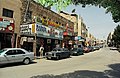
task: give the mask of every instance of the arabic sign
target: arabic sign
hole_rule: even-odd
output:
[[[10,32],[14,32],[14,21],[13,20],[9,20],[1,18],[0,19],[0,31]]]
[[[29,24],[27,25],[21,25],[20,28],[20,33],[23,34],[31,34],[31,28]]]

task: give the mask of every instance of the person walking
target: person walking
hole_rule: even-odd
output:
[[[44,48],[42,44],[39,50],[40,54],[40,57],[43,58],[43,54]]]

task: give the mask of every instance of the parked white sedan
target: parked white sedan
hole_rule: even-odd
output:
[[[9,63],[22,62],[25,64],[28,64],[33,61],[31,60],[34,60],[34,53],[33,52],[29,52],[24,49],[20,48],[7,48],[0,50],[0,65]]]

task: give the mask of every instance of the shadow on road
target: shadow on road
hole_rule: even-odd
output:
[[[59,75],[48,75],[50,74],[44,75],[39,75],[31,77],[32,78],[120,78],[120,63],[116,64],[112,64],[107,66],[111,68],[111,70],[106,70],[103,72],[92,71],[88,70],[84,70],[76,71],[72,73],[68,73]]]
[[[0,68],[4,68],[17,66],[26,65],[22,63],[9,63],[11,64],[0,65]],[[34,64],[38,62],[33,62],[29,64]]]

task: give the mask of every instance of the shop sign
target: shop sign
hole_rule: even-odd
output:
[[[48,29],[48,33],[50,34],[50,37],[61,38],[63,38],[63,31],[62,31],[52,28],[51,27],[49,31]]]
[[[21,25],[20,28],[20,33],[23,34],[31,34],[31,28],[29,24],[25,25]]]
[[[81,36],[78,36],[78,40],[82,39],[81,38]]]
[[[42,19],[39,17],[35,16],[35,18],[34,18],[36,23],[42,23]]]
[[[37,24],[36,25],[36,34],[38,35],[49,36],[48,30],[50,29],[50,28],[43,25]]]
[[[55,40],[55,44],[58,44],[58,40]]]
[[[73,43],[71,39],[69,42],[69,44],[72,44]]]
[[[78,40],[78,37],[76,35],[75,40]]]
[[[48,25],[51,26],[55,27],[59,27],[60,25],[54,22],[50,21],[48,21]]]
[[[81,40],[82,39],[81,36],[77,36],[76,35],[75,40]]]
[[[47,19],[42,18],[42,24],[46,26],[48,26],[48,22]]]
[[[36,26],[36,34],[40,36],[43,36],[55,38],[63,38],[63,31],[62,30],[54,29],[53,27],[49,27],[39,24],[34,25]]]
[[[61,31],[63,30],[59,31],[59,37],[57,38],[62,38],[63,40],[63,31]]]
[[[55,32],[58,34],[55,34],[55,37],[59,38],[63,38],[63,31],[61,29],[61,31],[56,29]]]
[[[47,39],[47,43],[51,43],[51,39]]]
[[[63,34],[64,36],[68,35],[68,32],[64,32]]]
[[[1,18],[0,19],[0,31],[10,32],[14,32],[14,24],[13,20],[9,20]]]
[[[26,41],[30,42],[34,42],[34,38],[28,38],[28,40]]]
[[[50,28],[50,30],[48,30],[48,34],[49,33],[51,37],[55,37],[55,35],[58,35],[58,31],[57,33],[56,30],[54,28]]]

